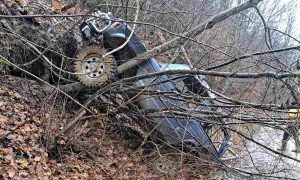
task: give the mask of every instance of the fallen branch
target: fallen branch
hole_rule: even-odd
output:
[[[251,79],[266,78],[270,78],[281,79],[291,77],[300,77],[300,72],[290,73],[277,73],[273,72],[253,73],[245,73],[225,72],[214,71],[196,70],[185,70],[179,69],[181,70],[165,70],[160,72],[152,73],[145,74],[127,78],[121,79],[123,80],[118,81],[118,83],[123,82],[131,82],[147,78],[158,77],[158,76],[167,75],[183,74],[188,75],[203,75],[220,77],[229,78]]]

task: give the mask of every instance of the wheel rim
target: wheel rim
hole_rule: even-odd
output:
[[[100,58],[96,57],[92,57],[85,59],[82,64],[82,72],[84,72],[88,78],[98,78],[103,74],[105,70],[105,66],[103,62],[102,62]]]

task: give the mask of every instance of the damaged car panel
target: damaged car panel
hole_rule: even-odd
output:
[[[156,112],[146,114],[154,121],[158,124],[157,127],[158,131],[164,135],[165,140],[174,145],[180,145],[182,143],[198,147],[200,146],[208,149],[211,154],[216,157],[221,157],[226,151],[228,147],[229,135],[225,128],[221,129],[223,138],[223,142],[219,145],[214,144],[210,138],[208,132],[210,129],[205,124],[189,115],[181,116],[176,115],[171,111],[181,108],[186,110],[186,112],[192,111],[188,103],[183,99],[178,98],[176,99],[162,93],[162,95],[155,96],[151,95],[141,95],[139,104],[145,109],[157,110]],[[140,80],[135,83],[135,87],[147,87],[148,90],[156,90],[160,92],[170,92],[175,91],[179,93],[184,93],[175,85],[180,83],[170,80],[177,77],[166,75],[163,76],[150,78]],[[182,88],[185,88],[192,93],[209,99],[214,98],[214,95],[205,88],[209,88],[207,84],[204,80],[200,81],[200,78],[193,76],[188,76],[178,80],[183,84]],[[147,73],[159,72],[163,70],[168,70],[172,68],[177,69],[186,69],[186,65],[172,64],[168,69],[168,65],[158,65],[154,58],[151,58],[140,66],[137,72],[137,75],[141,75]],[[211,107],[214,103],[212,100],[204,100],[201,105],[195,108],[195,112],[205,110],[215,111],[218,110]],[[222,122],[219,118],[218,122]]]

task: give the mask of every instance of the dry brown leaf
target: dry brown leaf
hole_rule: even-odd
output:
[[[34,161],[38,162],[41,161],[41,157],[39,156],[35,156]]]
[[[20,176],[24,178],[28,176],[29,174],[29,173],[23,170],[18,173],[19,175]]]
[[[28,152],[32,151],[32,147],[30,145],[26,144],[22,144],[20,147],[20,151],[21,150],[28,153]]]
[[[17,99],[21,99],[23,97],[18,93],[16,92],[12,95]]]
[[[8,166],[6,169],[6,172],[10,178],[12,178],[16,175],[16,171],[12,166]]]
[[[42,172],[43,170],[41,163],[37,163],[37,165],[35,167],[35,171],[38,173]]]
[[[0,126],[4,125],[8,120],[8,118],[4,116],[0,116]]]
[[[0,130],[0,139],[3,139],[9,132],[10,131],[5,131],[1,129]]]
[[[88,177],[90,176],[86,173],[83,173],[82,176],[86,179],[90,178]]]
[[[125,175],[122,176],[121,179],[128,180],[129,178],[129,176],[125,174]]]
[[[26,132],[28,132],[32,130],[30,124],[25,124],[21,129],[21,131]]]
[[[15,159],[11,159],[9,162],[9,165],[14,166],[15,166]]]
[[[133,162],[129,163],[125,166],[129,167],[133,167],[135,165],[132,163]]]
[[[74,14],[77,14],[81,12],[81,8],[79,6],[75,6]]]
[[[64,140],[60,140],[58,143],[58,144],[63,145],[67,144],[66,143]]]
[[[110,149],[107,153],[108,156],[111,156],[113,154],[113,150]]]
[[[69,14],[77,14],[81,12],[81,10],[79,6],[76,6],[71,8],[66,12]]]
[[[20,165],[20,167],[25,168],[23,167],[27,167],[29,163],[28,160],[24,159],[18,159],[17,158],[16,163]]]
[[[18,135],[13,135],[13,140],[17,141],[24,142],[24,136]]]
[[[5,156],[5,160],[9,162],[10,161],[14,158],[13,157],[11,154],[9,154]]]
[[[52,174],[52,173],[48,171],[49,172],[42,173],[46,176],[51,176]]]
[[[7,155],[8,154],[12,154],[13,153],[13,149],[11,147],[9,148],[0,148],[0,154]]]
[[[56,1],[53,1],[52,4],[52,10],[54,11],[61,10],[63,6],[60,2]]]

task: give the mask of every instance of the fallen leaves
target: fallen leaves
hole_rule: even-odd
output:
[[[13,97],[17,99],[21,99],[22,97],[19,93],[15,92],[14,94],[13,92]]]
[[[55,11],[59,11],[63,8],[63,4],[60,2],[56,0],[52,2],[52,10]]]
[[[33,159],[36,163],[37,162],[41,161],[41,157],[39,156],[35,156],[35,158]]]
[[[35,96],[20,87],[25,87],[18,83],[27,83],[22,79],[18,79],[10,77],[5,78],[7,81],[0,88],[0,179],[99,179],[107,179],[111,178],[118,179],[156,179],[161,175],[152,170],[150,165],[142,164],[139,155],[133,153],[131,149],[126,147],[126,142],[123,138],[120,132],[116,132],[112,129],[105,129],[107,126],[107,119],[94,119],[95,123],[94,127],[87,127],[91,129],[88,133],[84,133],[70,146],[68,137],[63,135],[56,139],[53,137],[61,132],[68,119],[72,119],[75,113],[67,112],[62,116],[62,119],[56,119],[56,114],[60,114],[61,107],[57,105],[52,107],[40,100],[46,98],[40,89],[38,92],[38,85],[32,83],[31,85],[35,86]],[[56,157],[49,158],[51,150],[46,144],[41,144],[41,139],[47,130],[49,140],[53,140],[54,145],[63,147],[68,146],[68,149],[63,149],[60,151],[56,152]],[[99,121],[103,121],[104,125],[100,124]],[[53,124],[54,120],[58,124]]]
[[[1,116],[0,114],[0,126],[4,125],[8,120],[8,118],[4,116]]]
[[[53,175],[54,169],[49,168],[47,153],[44,148],[40,146],[38,138],[39,136],[38,127],[35,123],[35,121],[31,121],[30,116],[35,116],[36,121],[41,121],[41,117],[40,113],[34,114],[32,109],[35,109],[43,94],[41,90],[39,95],[34,98],[29,96],[29,93],[20,89],[22,83],[31,83],[25,81],[22,79],[14,78],[10,76],[4,76],[5,83],[0,88],[0,140],[0,170],[1,178],[8,179],[6,178],[22,179],[26,178],[31,179],[35,177],[50,177]],[[31,103],[27,103],[30,98]]]
[[[24,168],[28,166],[29,164],[29,163],[28,159],[17,159],[16,162],[21,168]]]
[[[6,173],[7,173],[9,178],[11,178],[15,177],[16,173],[16,169],[15,171],[14,167],[10,166],[7,166],[5,169]]]

